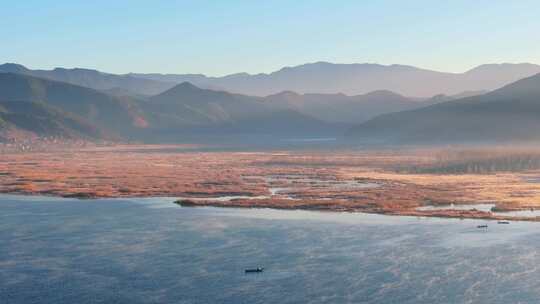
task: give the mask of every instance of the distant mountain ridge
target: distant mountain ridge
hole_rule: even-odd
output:
[[[348,95],[360,95],[379,90],[386,90],[410,97],[430,97],[441,94],[454,95],[467,91],[490,91],[501,87],[507,84],[540,72],[540,65],[526,63],[518,64],[488,64],[479,66],[463,73],[452,73],[440,72],[403,65],[357,64],[336,64],[325,62],[318,62],[292,67],[286,67],[268,74],[254,74],[241,73],[218,77],[208,77],[198,74],[128,74],[132,76],[159,81],[181,82],[188,81],[200,87],[221,89],[231,92],[259,96],[273,95],[283,91],[291,91],[303,94],[313,93],[324,94],[331,94],[342,93]]]
[[[184,82],[158,95],[152,97],[140,105],[148,115],[150,123],[165,133],[175,130],[180,134],[217,134],[226,135],[257,134],[266,135],[315,134],[335,131],[335,126],[289,108],[281,108],[265,102],[263,98],[249,96],[199,88],[187,82]]]
[[[343,94],[299,94],[291,91],[287,91],[265,97],[262,99],[267,103],[284,108],[294,109],[304,114],[329,122],[354,124],[362,122],[381,114],[401,111],[413,109],[428,105],[438,101],[435,99],[429,99],[420,101],[411,99],[389,91],[380,90],[361,95],[350,96]]]
[[[341,94],[299,94],[288,91],[264,97],[258,97],[204,89],[197,87],[188,82],[184,82],[165,92],[149,98],[149,102],[145,104],[147,108],[150,104],[153,110],[169,116],[176,112],[176,121],[189,121],[197,118],[205,123],[217,123],[237,119],[245,119],[251,116],[257,116],[280,111],[293,111],[330,124],[352,124],[361,122],[382,114],[417,108],[438,102],[440,101],[434,98],[422,100],[411,99],[389,91],[377,91],[362,95],[352,96]],[[444,100],[451,100],[454,96],[445,96]]]
[[[51,70],[31,70],[19,64],[7,63],[0,65],[0,73],[14,73],[49,79],[81,86],[103,91],[120,88],[128,92],[132,92],[133,94],[154,95],[173,87],[175,83],[162,82],[134,77],[127,75],[118,75],[101,72],[96,70],[77,68],[72,69],[58,68]]]
[[[0,64],[0,72],[9,72],[23,74],[65,82],[104,91],[122,91],[127,94],[152,96],[163,92],[183,82],[189,82],[201,88],[261,97],[276,94],[285,91],[291,91],[301,94],[332,94],[361,95],[380,90],[392,91],[403,96],[429,98],[436,95],[454,95],[469,91],[490,91],[523,78],[540,73],[540,65],[527,63],[513,64],[489,64],[481,65],[463,73],[453,73],[441,72],[404,65],[388,65],[361,63],[347,64],[337,64],[325,62],[315,62],[292,67],[286,67],[268,74],[256,74],[238,73],[220,77],[210,77],[200,74],[183,74],[131,73],[123,75],[117,75],[94,70],[77,68],[73,69],[58,68],[51,70],[32,70],[18,64]]]
[[[28,75],[22,66],[4,64],[3,68],[14,72],[0,74],[0,140],[4,140],[12,134],[25,134],[29,136],[56,136],[70,138],[102,139],[113,138],[128,140],[164,142],[211,137],[224,141],[245,136],[305,137],[314,136],[338,136],[353,124],[361,124],[348,131],[349,138],[362,139],[373,139],[391,142],[445,142],[475,140],[506,140],[510,138],[533,139],[540,133],[540,123],[537,127],[540,110],[537,105],[540,101],[540,74],[523,79],[486,94],[482,91],[468,91],[455,95],[437,95],[430,98],[411,98],[386,90],[379,90],[357,95],[308,93],[303,95],[289,90],[263,97],[232,93],[224,90],[212,90],[199,87],[188,82],[183,82],[152,96],[137,95],[121,87],[112,87],[106,90],[98,90],[74,84]],[[491,73],[495,70],[506,70],[510,68],[522,71],[519,66],[482,66],[469,74]],[[399,69],[412,70],[401,65]],[[243,74],[230,77],[247,77]],[[537,130],[532,133],[524,130]],[[505,124],[510,127],[500,127]]]
[[[419,109],[382,115],[350,129],[347,134],[352,139],[363,141],[394,143],[471,143],[490,142],[535,141],[540,140],[540,73],[510,84],[500,89],[481,95],[441,103]]]

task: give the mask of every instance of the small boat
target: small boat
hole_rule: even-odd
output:
[[[486,224],[482,224],[484,225],[479,225],[476,227],[480,229],[483,228],[487,229],[488,227],[488,225]]]
[[[498,221],[498,224],[510,224],[510,222],[508,221]]]
[[[264,271],[264,268],[260,267],[256,267],[258,268],[246,269],[245,268],[245,273],[260,273]]]

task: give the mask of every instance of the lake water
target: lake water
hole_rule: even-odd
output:
[[[415,209],[421,211],[445,210],[477,210],[487,212],[491,212],[492,208],[495,207],[495,204],[462,204],[454,205],[456,204],[451,204],[449,205],[441,205],[435,206],[431,205],[418,207]]]
[[[477,210],[486,212],[490,212],[494,215],[498,215],[510,217],[528,217],[532,218],[540,216],[540,210],[534,210],[528,209],[512,211],[503,211],[497,212],[492,210],[495,206],[495,204],[459,204],[457,205],[453,204],[448,205],[444,205],[434,206],[431,205],[418,207],[415,209],[421,211],[444,210]]]
[[[258,209],[185,208],[171,204],[172,198],[139,199],[83,200],[9,196],[0,196],[0,303],[308,303],[538,303],[540,296],[540,223],[513,222],[509,225],[498,225],[494,222],[469,220],[435,219],[344,213],[328,213]],[[265,267],[264,273],[245,275],[244,268]],[[482,222],[490,226],[486,231],[475,227]]]

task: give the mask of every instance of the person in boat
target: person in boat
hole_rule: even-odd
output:
[[[260,267],[258,267],[256,268],[251,269],[247,269],[246,268],[245,273],[259,273],[264,271],[264,268]]]

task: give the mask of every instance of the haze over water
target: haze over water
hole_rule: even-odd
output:
[[[0,298],[4,303],[312,303],[536,303],[540,295],[539,254],[540,241],[539,224],[514,222],[509,225],[498,225],[494,222],[382,216],[378,215],[249,209],[183,208],[172,204],[170,199],[123,199],[87,201],[51,198],[9,196],[0,196]],[[265,267],[264,274],[244,275],[244,268]],[[477,229],[476,224],[489,224],[487,232]]]

